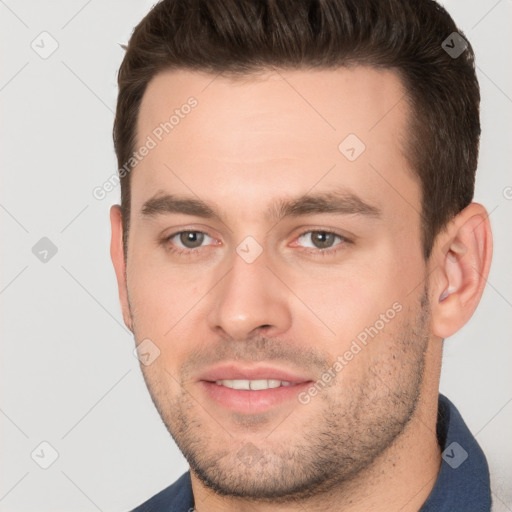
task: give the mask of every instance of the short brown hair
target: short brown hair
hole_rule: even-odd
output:
[[[119,169],[125,168],[136,147],[138,112],[147,84],[159,72],[171,69],[186,69],[243,76],[266,68],[327,69],[361,64],[395,71],[403,81],[411,108],[406,155],[421,185],[422,197],[422,246],[425,259],[430,256],[435,238],[449,220],[469,204],[473,197],[480,131],[479,108],[480,96],[472,48],[445,9],[432,0],[163,0],[154,6],[133,31],[118,76],[119,91],[113,134]],[[120,175],[123,224],[123,239],[126,258],[130,208],[130,172]],[[442,41],[448,41],[448,48],[465,43],[466,49],[457,57],[446,51]]]

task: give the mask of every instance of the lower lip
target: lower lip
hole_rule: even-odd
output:
[[[201,385],[210,399],[219,404],[233,411],[248,414],[259,413],[281,404],[287,401],[294,400],[298,401],[298,394],[306,389],[312,382],[305,382],[288,386],[283,386],[261,390],[239,390],[220,385],[214,382],[204,381],[200,381]]]

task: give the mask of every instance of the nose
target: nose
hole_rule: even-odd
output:
[[[267,336],[277,336],[287,331],[291,327],[292,318],[287,295],[287,290],[267,266],[268,262],[264,254],[250,264],[237,254],[234,254],[232,268],[216,288],[216,292],[208,318],[210,327],[222,336],[241,341],[245,340],[252,336],[263,333]]]

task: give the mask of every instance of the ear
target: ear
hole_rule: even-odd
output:
[[[471,203],[452,220],[443,232],[438,235],[430,260],[432,277],[430,291],[432,314],[432,334],[444,339],[454,334],[464,326],[473,314],[481,298],[488,277],[492,256],[492,234],[487,211],[483,206],[477,203]]]
[[[119,205],[113,205],[110,210],[111,232],[111,241],[110,252],[117,279],[119,296],[124,321],[129,330],[133,332],[133,324],[129,306],[126,273],[126,266],[124,254],[123,239],[123,226],[121,209]]]

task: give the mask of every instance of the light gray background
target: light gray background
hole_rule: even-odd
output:
[[[48,2],[0,0],[2,62],[0,80],[1,122],[1,193],[2,253],[0,297],[3,312],[2,337],[0,425],[2,437],[0,511],[125,511],[172,483],[188,466],[162,424],[152,404],[134,356],[132,336],[123,325],[109,252],[109,205],[119,201],[119,188],[99,202],[91,193],[117,170],[111,137],[116,95],[116,73],[124,53],[117,43],[127,43],[133,28],[151,6],[153,1],[81,0]],[[512,61],[511,0],[451,0],[444,4],[475,47],[482,97],[483,134],[475,200],[488,208],[495,238],[495,252],[489,281],[478,311],[464,329],[445,342],[441,389],[457,406],[489,458],[496,511],[512,511],[512,387],[510,382],[512,297],[510,218],[512,213],[511,165]],[[59,248],[57,254],[44,264],[32,252],[33,245],[46,236]],[[46,440],[58,453],[58,459],[47,469],[41,469],[31,456],[40,463],[50,462],[51,450],[39,444]],[[47,31],[60,46],[45,60],[30,46],[34,40],[39,52],[51,50],[52,40],[42,32]]]

